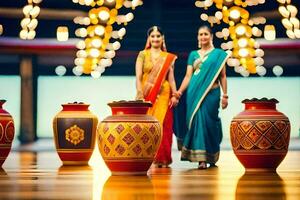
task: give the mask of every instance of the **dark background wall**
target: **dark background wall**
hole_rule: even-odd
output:
[[[117,51],[117,55],[113,60],[113,66],[105,71],[104,75],[134,75],[134,64],[137,53],[144,48],[147,29],[153,25],[157,25],[161,27],[165,33],[168,51],[172,52],[178,55],[178,59],[176,63],[176,75],[177,79],[181,79],[185,73],[186,61],[189,52],[197,48],[197,40],[196,36],[198,27],[204,23],[200,19],[200,14],[204,12],[208,13],[217,10],[212,6],[207,12],[194,6],[195,0],[144,0],[144,4],[138,7],[133,11],[135,18],[126,26],[127,32],[121,43],[121,49]],[[290,50],[283,52],[279,49],[265,49],[265,66],[267,70],[266,76],[273,76],[271,68],[276,64],[284,64],[284,76],[300,76],[299,64],[300,62],[300,54],[299,49]],[[55,75],[54,69],[58,64],[62,64],[68,67],[67,75],[72,75],[72,67],[74,66],[75,50],[73,55],[66,56],[62,55],[48,56],[40,56],[36,57],[37,69],[39,75]],[[259,15],[261,14],[270,16],[267,21],[268,24],[276,24],[277,38],[286,38],[284,26],[280,22],[281,18],[277,10],[279,5],[276,0],[268,0],[265,4],[247,8],[251,14]],[[56,26],[65,25],[69,27],[70,37],[75,37],[75,29],[81,27],[66,17],[58,20],[46,19],[39,19],[39,23],[36,29],[37,34],[36,38],[56,38]],[[42,13],[44,8],[51,9],[55,9],[62,12],[65,10],[73,10],[88,11],[90,7],[75,4],[70,0],[44,0],[40,5]],[[14,55],[6,53],[0,53],[0,74],[18,74],[19,61],[21,54]],[[10,18],[0,15],[0,23],[4,28],[4,33],[0,37],[17,37],[21,28],[20,23],[21,18]],[[0,8],[21,8],[28,3],[24,0],[0,1]],[[233,68],[228,68],[227,71],[228,76],[241,76],[234,72]],[[214,45],[219,47],[222,40],[215,38]],[[120,9],[120,13],[126,13],[130,10],[124,8]],[[299,8],[300,1],[291,2]],[[213,27],[213,31],[221,30],[220,26]],[[277,58],[276,62],[272,62],[273,58]],[[291,62],[285,62],[280,60],[285,60]],[[282,58],[278,60],[278,56]]]

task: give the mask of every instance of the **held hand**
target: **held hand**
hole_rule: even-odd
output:
[[[221,101],[222,109],[226,109],[228,105],[228,98],[226,98],[222,97],[222,103]]]
[[[173,96],[170,100],[169,103],[169,107],[171,108],[172,107],[176,107],[177,106],[179,101],[178,100],[177,98]]]
[[[179,99],[181,98],[182,94],[182,92],[178,91],[175,93],[176,98]]]
[[[141,91],[137,91],[136,98],[134,99],[139,100],[144,100],[143,92]]]

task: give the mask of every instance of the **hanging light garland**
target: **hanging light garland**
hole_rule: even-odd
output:
[[[4,25],[0,24],[0,37],[3,33],[3,26]]]
[[[299,21],[299,20],[296,15],[297,15],[298,11],[297,7],[291,4],[291,0],[277,0],[277,2],[279,2],[280,6],[279,4],[278,10],[282,17],[283,17],[281,21],[283,25],[286,29],[286,33],[289,38],[292,39],[296,39],[300,38]]]
[[[78,76],[82,74],[91,74],[94,78],[98,78],[105,70],[105,68],[112,65],[112,60],[115,56],[116,52],[121,46],[119,40],[122,40],[127,30],[123,27],[115,31],[112,25],[116,22],[117,24],[126,26],[135,16],[130,12],[125,15],[119,15],[118,10],[123,6],[134,10],[136,7],[142,5],[143,1],[139,0],[74,0],[72,2],[93,7],[89,12],[87,17],[78,17],[74,19],[74,22],[86,26],[78,29],[75,32],[76,36],[84,38],[78,42],[76,46],[78,49],[75,61],[74,59],[75,66],[73,69],[73,73]]]
[[[229,25],[228,28],[224,28],[220,31],[216,33],[216,36],[225,40],[231,39],[233,41],[230,41],[221,45],[221,48],[228,51],[231,55],[227,62],[228,66],[234,67],[235,72],[239,73],[243,76],[249,76],[249,74],[253,74],[257,73],[262,76],[266,74],[266,69],[263,67],[264,61],[262,57],[264,54],[263,50],[259,48],[259,44],[255,41],[254,36],[261,36],[262,32],[258,27],[251,27],[255,24],[261,24],[265,23],[265,18],[250,18],[249,12],[244,7],[251,6],[262,4],[266,1],[262,0],[250,0],[246,1],[238,0],[205,0],[203,1],[196,1],[195,4],[198,7],[206,9],[214,4],[218,9],[218,11],[216,11],[214,16],[207,16],[205,13],[201,14],[200,18],[205,21],[209,22],[212,27],[215,24],[220,24],[221,20],[225,23]]]
[[[40,4],[42,0],[28,0],[28,4],[27,5],[23,7],[23,11],[24,17],[21,21],[21,25],[22,29],[19,34],[19,37],[22,39],[26,40],[30,40],[34,39],[36,34],[35,29],[36,28],[38,24],[38,20],[36,19],[40,12],[40,9],[39,4]]]

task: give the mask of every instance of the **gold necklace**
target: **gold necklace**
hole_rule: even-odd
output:
[[[152,63],[156,62],[160,57],[160,55],[161,51],[159,51],[155,53],[154,54],[154,50],[153,53],[151,50],[150,52],[151,54],[150,55]]]

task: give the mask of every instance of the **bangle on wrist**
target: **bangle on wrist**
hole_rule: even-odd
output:
[[[224,95],[221,97],[228,99],[228,95]]]
[[[172,97],[175,97],[176,99],[180,99],[180,96],[176,93],[172,93]]]

